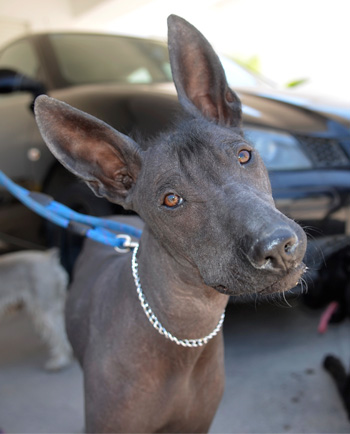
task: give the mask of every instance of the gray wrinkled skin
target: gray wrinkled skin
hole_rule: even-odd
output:
[[[219,59],[206,39],[191,25],[179,17],[171,16],[169,20],[169,50],[174,80],[180,101],[184,109],[184,117],[173,129],[146,143],[137,143],[100,121],[61,102],[42,96],[37,99],[35,107],[36,118],[43,137],[50,149],[63,165],[85,181],[95,193],[138,213],[145,223],[138,256],[141,285],[152,309],[166,329],[180,339],[194,339],[206,336],[214,329],[228,301],[228,295],[269,293],[288,290],[296,284],[303,272],[302,260],[306,246],[306,236],[299,226],[275,209],[267,172],[259,155],[244,138],[241,131],[241,104],[235,93],[229,88]],[[86,428],[88,432],[207,432],[223,393],[224,373],[222,331],[204,347],[190,349],[180,347],[161,336],[150,324],[140,306],[131,272],[131,255],[117,255],[112,249],[89,242],[78,260],[67,306],[67,330],[75,352],[84,370]],[[166,206],[169,194],[178,197],[178,206]],[[241,152],[251,157],[242,162]]]

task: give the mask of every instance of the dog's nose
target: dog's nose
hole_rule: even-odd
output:
[[[278,272],[287,271],[296,266],[302,260],[303,252],[297,234],[290,228],[276,229],[274,232],[256,241],[251,247],[249,251],[249,258],[252,264],[255,268],[268,270]]]

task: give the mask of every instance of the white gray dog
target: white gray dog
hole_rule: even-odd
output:
[[[32,319],[38,333],[49,348],[50,356],[44,367],[49,370],[58,370],[68,365],[72,359],[72,351],[66,335],[64,320],[64,312],[68,280],[68,276],[64,268],[60,265],[58,248],[45,251],[23,251],[5,254],[0,256],[0,318],[11,305],[22,303]]]

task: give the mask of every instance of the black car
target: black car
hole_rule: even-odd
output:
[[[46,93],[103,120],[124,133],[151,136],[172,125],[179,113],[179,106],[172,80],[166,44],[160,41],[112,35],[73,33],[47,33],[29,35],[10,44],[0,51],[0,157],[0,169],[14,180],[31,189],[44,191],[79,211],[100,215],[123,211],[96,197],[54,160],[41,139],[32,112],[34,98],[41,93]],[[246,135],[260,152],[269,170],[275,200],[278,208],[290,217],[295,219],[316,237],[350,232],[350,108],[329,103],[321,99],[317,102],[290,92],[278,90],[229,59],[223,57],[222,61],[229,82],[242,100]],[[0,230],[3,235],[20,235],[21,239],[32,240],[40,225],[34,228],[30,213],[25,211],[4,191],[0,191]],[[27,213],[20,218],[15,217],[21,212]]]

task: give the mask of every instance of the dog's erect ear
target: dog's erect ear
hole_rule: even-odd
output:
[[[221,125],[239,127],[241,123],[241,103],[236,94],[229,88],[223,68],[217,55],[205,37],[193,26],[185,20],[175,15],[170,15],[168,19],[168,41],[170,58],[173,77],[180,101],[185,110],[196,117],[202,116]]]
[[[122,134],[103,122],[58,100],[42,95],[35,100],[35,115],[42,137],[53,154],[68,170],[84,180],[97,196],[105,197],[112,202],[120,204],[126,208],[131,206],[131,193],[141,167],[142,158],[140,149],[136,143],[128,137]]]

